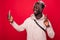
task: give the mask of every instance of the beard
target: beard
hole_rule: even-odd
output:
[[[39,10],[35,12],[34,15],[37,16],[40,14],[41,16],[42,14],[43,13]]]

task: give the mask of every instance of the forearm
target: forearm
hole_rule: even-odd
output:
[[[14,20],[13,23],[10,23],[13,27],[15,29],[19,32],[24,30],[24,29],[23,25],[18,25]]]
[[[24,26],[24,24],[20,25],[19,25],[14,21],[12,15],[11,17],[10,12],[9,10],[8,19],[10,23],[13,27],[14,28],[18,31],[23,31],[24,29],[25,24]]]
[[[46,30],[47,32],[47,33],[50,38],[54,38],[55,34],[55,33],[49,20],[49,28],[48,26]]]
[[[54,38],[55,34],[54,30],[52,28],[48,27],[47,29],[47,33],[50,38]]]

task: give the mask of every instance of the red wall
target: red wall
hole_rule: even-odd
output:
[[[22,22],[34,12],[32,11],[34,3],[38,0],[0,0],[0,40],[26,40],[26,34],[27,36],[26,31],[26,30],[22,32],[18,32],[10,25],[8,20],[7,17],[9,9],[11,10],[11,14],[14,18],[15,21],[20,25],[22,23],[24,23]],[[55,33],[56,34],[54,39],[51,40],[59,40],[60,36],[60,24],[59,26],[60,22],[60,13],[59,15],[60,11],[60,0],[42,0],[45,2],[46,6],[44,10],[44,13],[48,15],[48,17],[50,20],[53,26]],[[49,37],[48,40],[50,40]]]

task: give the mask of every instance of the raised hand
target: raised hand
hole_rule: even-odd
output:
[[[49,22],[46,14],[45,16],[44,25],[47,27],[49,27]]]
[[[10,13],[10,11],[9,9],[8,16],[8,20],[11,22],[9,23],[13,23],[13,18]]]

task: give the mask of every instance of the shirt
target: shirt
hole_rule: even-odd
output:
[[[36,19],[33,13],[32,15],[25,20],[21,25],[18,25],[14,20],[13,23],[10,24],[14,27],[12,28],[14,28],[19,32],[20,32],[26,29],[27,33],[27,40],[47,40],[45,31],[44,31],[35,23],[33,19],[35,19],[41,27],[43,27],[46,31],[49,37],[52,38],[54,37],[55,33],[49,20],[48,19],[50,27],[47,28],[44,24],[45,23],[43,23],[45,19],[43,18],[45,17],[43,13],[43,16],[38,20]]]

